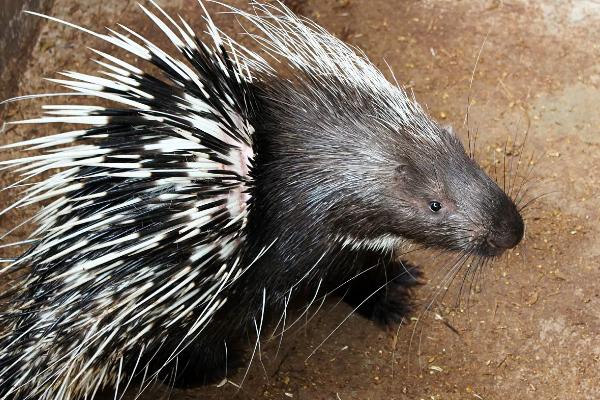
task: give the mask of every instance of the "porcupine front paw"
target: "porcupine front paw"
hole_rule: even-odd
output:
[[[344,297],[345,302],[354,307],[358,307],[356,312],[384,327],[401,321],[412,311],[411,296],[412,288],[420,284],[422,274],[418,268],[406,262],[397,261],[385,266],[378,266],[360,276],[358,280],[352,282]]]

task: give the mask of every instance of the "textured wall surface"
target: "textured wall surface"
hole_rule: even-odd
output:
[[[25,64],[37,37],[39,30],[41,19],[23,13],[23,10],[28,10],[41,12],[45,12],[49,10],[53,4],[53,0],[0,0],[0,99],[4,99],[14,94],[18,84],[19,72],[25,68]]]

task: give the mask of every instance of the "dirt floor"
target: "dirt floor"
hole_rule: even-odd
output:
[[[478,160],[492,172],[494,161],[506,159],[514,174],[523,176],[532,163],[534,167],[529,198],[545,194],[526,210],[527,224],[526,239],[521,246],[487,268],[482,279],[477,278],[471,295],[457,306],[459,278],[454,287],[425,313],[425,307],[441,284],[443,259],[431,264],[421,262],[428,281],[416,294],[419,305],[411,322],[387,332],[354,314],[340,324],[353,310],[344,304],[328,303],[311,321],[285,337],[278,353],[276,339],[265,344],[247,372],[243,368],[222,385],[170,392],[158,386],[141,397],[147,400],[169,395],[174,399],[440,399],[600,399],[600,196],[600,62],[600,3],[592,0],[481,0],[459,1],[435,0],[311,0],[293,2],[294,9],[315,20],[342,39],[363,49],[378,66],[387,71],[386,61],[402,84],[408,86],[436,119],[453,126],[466,140],[465,113],[470,98],[469,131],[477,135],[476,152]],[[41,80],[62,69],[93,70],[85,46],[105,46],[73,30],[50,24],[44,28],[30,62],[23,72],[19,94],[41,92],[49,85]],[[121,22],[150,35],[151,28],[132,0],[56,0],[51,14],[97,29]],[[194,0],[160,1],[200,27],[200,9]],[[5,119],[36,115],[35,101],[7,108]],[[11,141],[42,132],[10,130],[2,140]],[[236,31],[236,24],[224,14],[215,19],[228,32]],[[471,88],[470,81],[480,48],[481,54]],[[502,163],[496,167],[497,178],[503,182]],[[13,226],[13,221],[3,219],[2,228]],[[523,151],[513,143],[519,144],[527,137]]]

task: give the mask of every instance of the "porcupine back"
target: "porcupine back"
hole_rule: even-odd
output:
[[[112,55],[95,50],[102,71],[98,77],[69,71],[53,81],[77,94],[108,100],[115,106],[108,108],[99,106],[45,105],[45,116],[19,124],[71,123],[91,127],[10,144],[45,153],[3,163],[23,174],[21,184],[54,169],[61,171],[30,187],[11,208],[41,203],[45,205],[29,222],[37,224],[31,248],[7,266],[6,271],[29,269],[23,281],[4,297],[10,307],[0,318],[0,398],[72,399],[95,396],[96,391],[112,385],[118,393],[135,373],[149,379],[160,373],[147,362],[173,337],[181,340],[161,362],[166,366],[210,324],[212,318],[245,279],[260,279],[253,276],[252,266],[278,239],[277,234],[256,244],[248,235],[247,222],[252,209],[255,134],[254,83],[277,96],[277,80],[283,79],[262,59],[220,33],[207,15],[206,20],[212,43],[201,42],[184,20],[177,22],[156,6],[162,19],[143,7],[144,11],[184,57],[175,58],[124,26],[124,33],[99,34],[63,21],[56,20],[99,38],[156,66],[164,73],[159,77]],[[405,126],[421,124],[410,131],[428,132],[432,127],[420,108],[398,88],[391,86],[375,68],[351,49],[317,27],[285,11],[276,18],[267,6],[256,5],[265,15],[261,17],[233,10],[263,31],[262,46],[296,72],[306,89],[324,107],[342,94],[336,87],[363,94],[346,115],[356,115],[362,106],[376,108],[368,112],[393,110],[395,121],[402,115]],[[283,287],[318,273],[317,263],[292,278],[278,277]],[[425,134],[410,139],[423,142],[437,140]],[[363,245],[378,247],[384,239]],[[266,299],[252,299],[263,307]],[[368,95],[380,96],[373,102]]]

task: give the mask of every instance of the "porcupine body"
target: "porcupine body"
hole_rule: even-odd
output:
[[[102,72],[95,76],[66,71],[56,82],[77,95],[110,100],[112,107],[89,105],[48,105],[44,116],[18,124],[84,123],[85,128],[54,134],[11,145],[44,152],[3,163],[23,173],[20,184],[52,170],[58,172],[28,188],[13,207],[44,204],[30,222],[37,224],[25,252],[6,266],[4,271],[23,270],[23,278],[2,296],[7,308],[0,318],[0,399],[90,399],[101,389],[124,390],[134,378],[146,382],[156,377],[177,382],[221,374],[238,338],[248,332],[260,334],[266,312],[284,313],[293,294],[329,290],[360,274],[359,292],[374,293],[383,287],[371,280],[370,267],[388,264],[395,248],[406,241],[491,258],[519,243],[524,225],[513,202],[467,155],[453,132],[439,126],[400,88],[388,83],[366,58],[310,22],[299,19],[282,6],[255,5],[255,15],[230,9],[262,32],[257,41],[276,61],[270,63],[221,34],[206,15],[210,41],[201,41],[183,19],[174,20],[153,3],[155,10],[141,9],[174,44],[176,58],[126,27],[102,35],[62,21],[132,54],[163,71],[159,76],[110,54],[94,50]],[[384,303],[383,319],[398,317],[406,305],[401,302]]]

